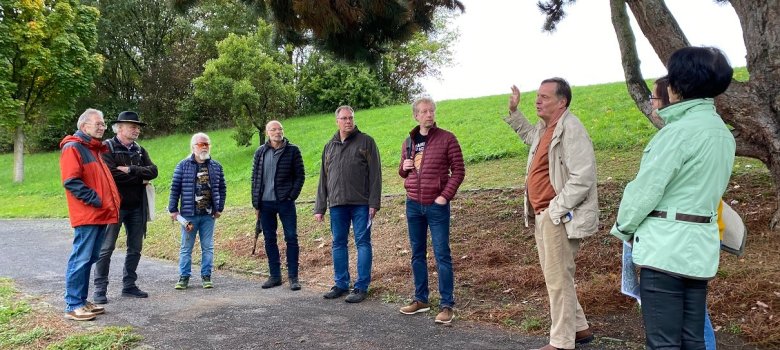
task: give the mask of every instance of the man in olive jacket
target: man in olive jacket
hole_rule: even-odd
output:
[[[319,181],[314,210],[315,219],[321,223],[327,207],[331,210],[332,251],[334,266],[334,285],[324,298],[333,299],[340,297],[349,292],[350,281],[347,243],[350,224],[352,224],[357,248],[357,278],[354,283],[354,287],[345,302],[358,303],[366,298],[371,276],[372,253],[371,240],[371,222],[380,207],[382,178],[380,156],[375,141],[370,136],[359,131],[354,122],[354,110],[349,106],[339,106],[335,112],[338,130],[331,140],[325,145],[322,156]]]
[[[562,77],[543,80],[537,93],[536,110],[541,121],[532,126],[517,108],[520,98],[519,88],[513,86],[509,104],[510,116],[505,119],[526,144],[530,145],[530,153],[528,157],[524,207],[526,224],[529,208],[535,213],[535,239],[549,297],[551,318],[550,343],[540,350],[574,349],[575,345],[590,342],[593,338],[583,311],[577,299],[574,281],[576,267],[574,261],[581,239],[596,232],[598,227],[598,212],[595,158],[592,143],[584,126],[570,111],[571,91],[569,84]]]

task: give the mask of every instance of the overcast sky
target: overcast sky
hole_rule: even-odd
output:
[[[581,0],[567,7],[567,15],[559,25],[557,31],[551,34],[540,32],[545,17],[536,9],[536,0],[462,0],[467,10],[451,24],[461,31],[455,47],[454,66],[442,70],[442,80],[426,79],[424,85],[429,95],[437,100],[441,100],[509,93],[511,84],[518,84],[522,91],[536,90],[541,80],[554,76],[564,77],[573,85],[580,86],[624,80],[617,40],[611,23],[609,0]],[[745,66],[745,48],[738,19],[731,5],[716,5],[713,0],[668,0],[667,4],[692,45],[714,46],[724,50],[733,66]],[[655,78],[665,74],[665,69],[632,18],[644,78]]]

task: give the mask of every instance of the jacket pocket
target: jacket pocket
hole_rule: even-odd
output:
[[[568,238],[573,239],[585,238],[592,235],[598,231],[598,218],[599,214],[598,210],[575,208],[572,212],[573,216],[572,219],[564,224]]]

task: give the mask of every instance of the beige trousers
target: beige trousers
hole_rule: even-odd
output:
[[[574,277],[576,268],[574,260],[580,245],[580,239],[569,239],[567,235],[563,224],[554,226],[546,210],[535,216],[535,229],[534,233],[541,266],[544,276],[549,297],[551,318],[550,339],[550,344],[557,348],[568,349],[575,349],[575,332],[587,329],[588,324],[582,308],[577,298],[575,287]]]

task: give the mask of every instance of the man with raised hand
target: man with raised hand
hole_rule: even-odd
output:
[[[533,211],[535,220],[534,235],[549,297],[551,320],[549,344],[538,350],[574,349],[576,345],[591,342],[594,334],[590,330],[583,310],[577,299],[574,278],[576,267],[574,260],[582,239],[595,233],[598,228],[598,207],[595,156],[591,140],[584,126],[569,109],[572,98],[571,89],[567,81],[560,77],[543,80],[537,92],[536,111],[540,121],[533,126],[517,108],[520,101],[520,90],[514,85],[509,101],[509,115],[505,120],[527,145],[531,145],[527,162],[524,213],[525,224],[528,224],[529,209]]]
[[[60,143],[61,153],[60,161],[61,177],[67,199],[70,222],[74,230],[72,251],[68,260],[65,279],[65,318],[78,321],[93,320],[97,314],[103,314],[105,309],[87,300],[91,267],[98,260],[102,244],[105,238],[108,225],[117,223],[119,218],[120,196],[110,172],[100,154],[108,150],[101,140],[106,128],[102,112],[95,109],[88,109],[78,118],[76,134],[65,137]]]
[[[413,302],[400,309],[401,313],[410,315],[430,310],[429,298],[427,260],[427,232],[430,227],[432,244],[438,272],[438,287],[441,298],[439,314],[435,318],[435,323],[450,324],[454,316],[454,280],[450,247],[450,204],[465,176],[465,168],[461,148],[454,134],[446,130],[438,128],[435,121],[436,104],[431,98],[423,97],[411,104],[414,118],[419,125],[410,131],[410,136],[403,142],[399,174],[403,179],[407,195],[406,204],[406,215],[412,254],[411,261],[415,290]]]
[[[382,183],[380,155],[375,142],[370,136],[361,132],[354,123],[354,110],[349,106],[344,105],[337,108],[335,113],[338,130],[324,148],[322,155],[319,183],[314,208],[314,218],[319,222],[323,221],[325,211],[329,208],[331,213],[332,253],[334,264],[334,285],[329,292],[324,295],[324,299],[335,299],[349,293],[350,281],[348,251],[347,245],[350,223],[353,228],[357,253],[357,276],[352,291],[344,301],[351,303],[358,303],[366,299],[371,278],[372,253],[371,238],[371,225],[376,213],[380,208]]]
[[[148,294],[136,286],[137,275],[136,270],[140,259],[149,216],[146,185],[158,175],[157,167],[151,160],[147,151],[136,142],[145,123],[141,122],[137,112],[125,111],[119,114],[116,120],[111,122],[115,137],[103,142],[110,150],[102,155],[104,161],[110,170],[121,196],[121,201],[118,224],[110,224],[101,249],[100,256],[95,266],[95,290],[93,299],[96,304],[104,304],[108,303],[107,291],[110,262],[121,227],[124,223],[127,251],[124,262],[122,297],[147,298]]]
[[[282,224],[286,248],[286,255],[289,285],[291,290],[296,291],[302,289],[298,279],[299,263],[299,248],[297,232],[297,217],[295,201],[300,194],[305,180],[304,165],[301,153],[297,146],[289,142],[285,137],[283,125],[275,119],[266,124],[265,128],[267,141],[258,148],[254,155],[252,175],[252,203],[262,227],[269,268],[269,278],[260,286],[264,289],[275,287],[282,284],[280,255],[277,240],[277,215]]]

